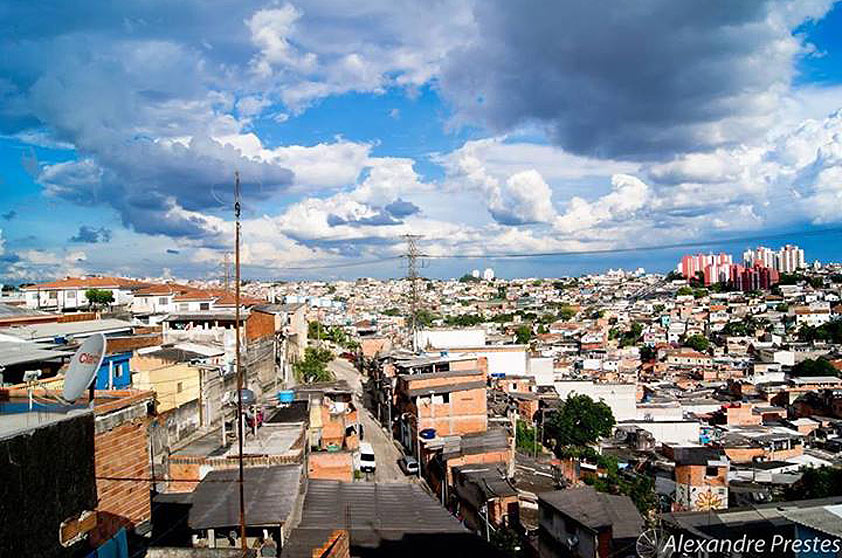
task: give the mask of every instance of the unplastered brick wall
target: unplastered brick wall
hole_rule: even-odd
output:
[[[98,512],[111,518],[115,525],[133,527],[151,518],[150,496],[150,486],[151,470],[149,458],[148,424],[145,414],[132,418],[103,430],[98,429],[95,441],[95,467],[97,479]],[[103,421],[103,426],[109,422]]]

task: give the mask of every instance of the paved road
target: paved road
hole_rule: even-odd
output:
[[[394,481],[415,482],[417,477],[405,475],[396,462],[402,455],[383,429],[364,406],[362,402],[363,395],[362,380],[361,376],[354,366],[344,359],[334,359],[328,366],[338,379],[347,381],[354,391],[354,402],[359,412],[359,420],[363,427],[364,441],[371,443],[376,457],[377,467],[374,477],[375,481]]]

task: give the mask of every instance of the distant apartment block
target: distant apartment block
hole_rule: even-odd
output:
[[[754,250],[750,249],[746,250],[743,254],[743,258],[744,264],[748,267],[752,267],[759,264],[761,266],[773,269],[781,273],[793,273],[801,269],[806,268],[804,250],[795,245],[786,245],[776,251],[766,247],[758,247]]]

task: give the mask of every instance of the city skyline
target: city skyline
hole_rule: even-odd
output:
[[[0,281],[13,283],[88,273],[214,278],[233,243],[231,196],[234,169],[244,182],[243,277],[261,279],[397,277],[405,233],[419,234],[431,277],[457,277],[471,269],[493,267],[500,277],[579,275],[617,267],[667,273],[686,248],[631,249],[693,243],[700,250],[740,252],[751,245],[800,244],[811,260],[842,261],[839,234],[842,118],[841,9],[837,3],[761,2],[737,10],[695,6],[652,1],[607,21],[600,9],[562,3],[555,7],[450,1],[428,6],[368,3],[345,8],[326,2],[271,3],[243,6],[152,3],[114,8],[95,3],[36,12],[33,6],[10,4],[0,17],[6,59],[0,63],[4,108],[0,114]],[[566,254],[500,259],[494,254]]]

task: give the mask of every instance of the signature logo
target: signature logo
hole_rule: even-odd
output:
[[[646,529],[638,538],[636,542],[636,550],[640,558],[669,558],[672,554],[672,549],[666,546],[667,536],[665,532],[659,529]]]

